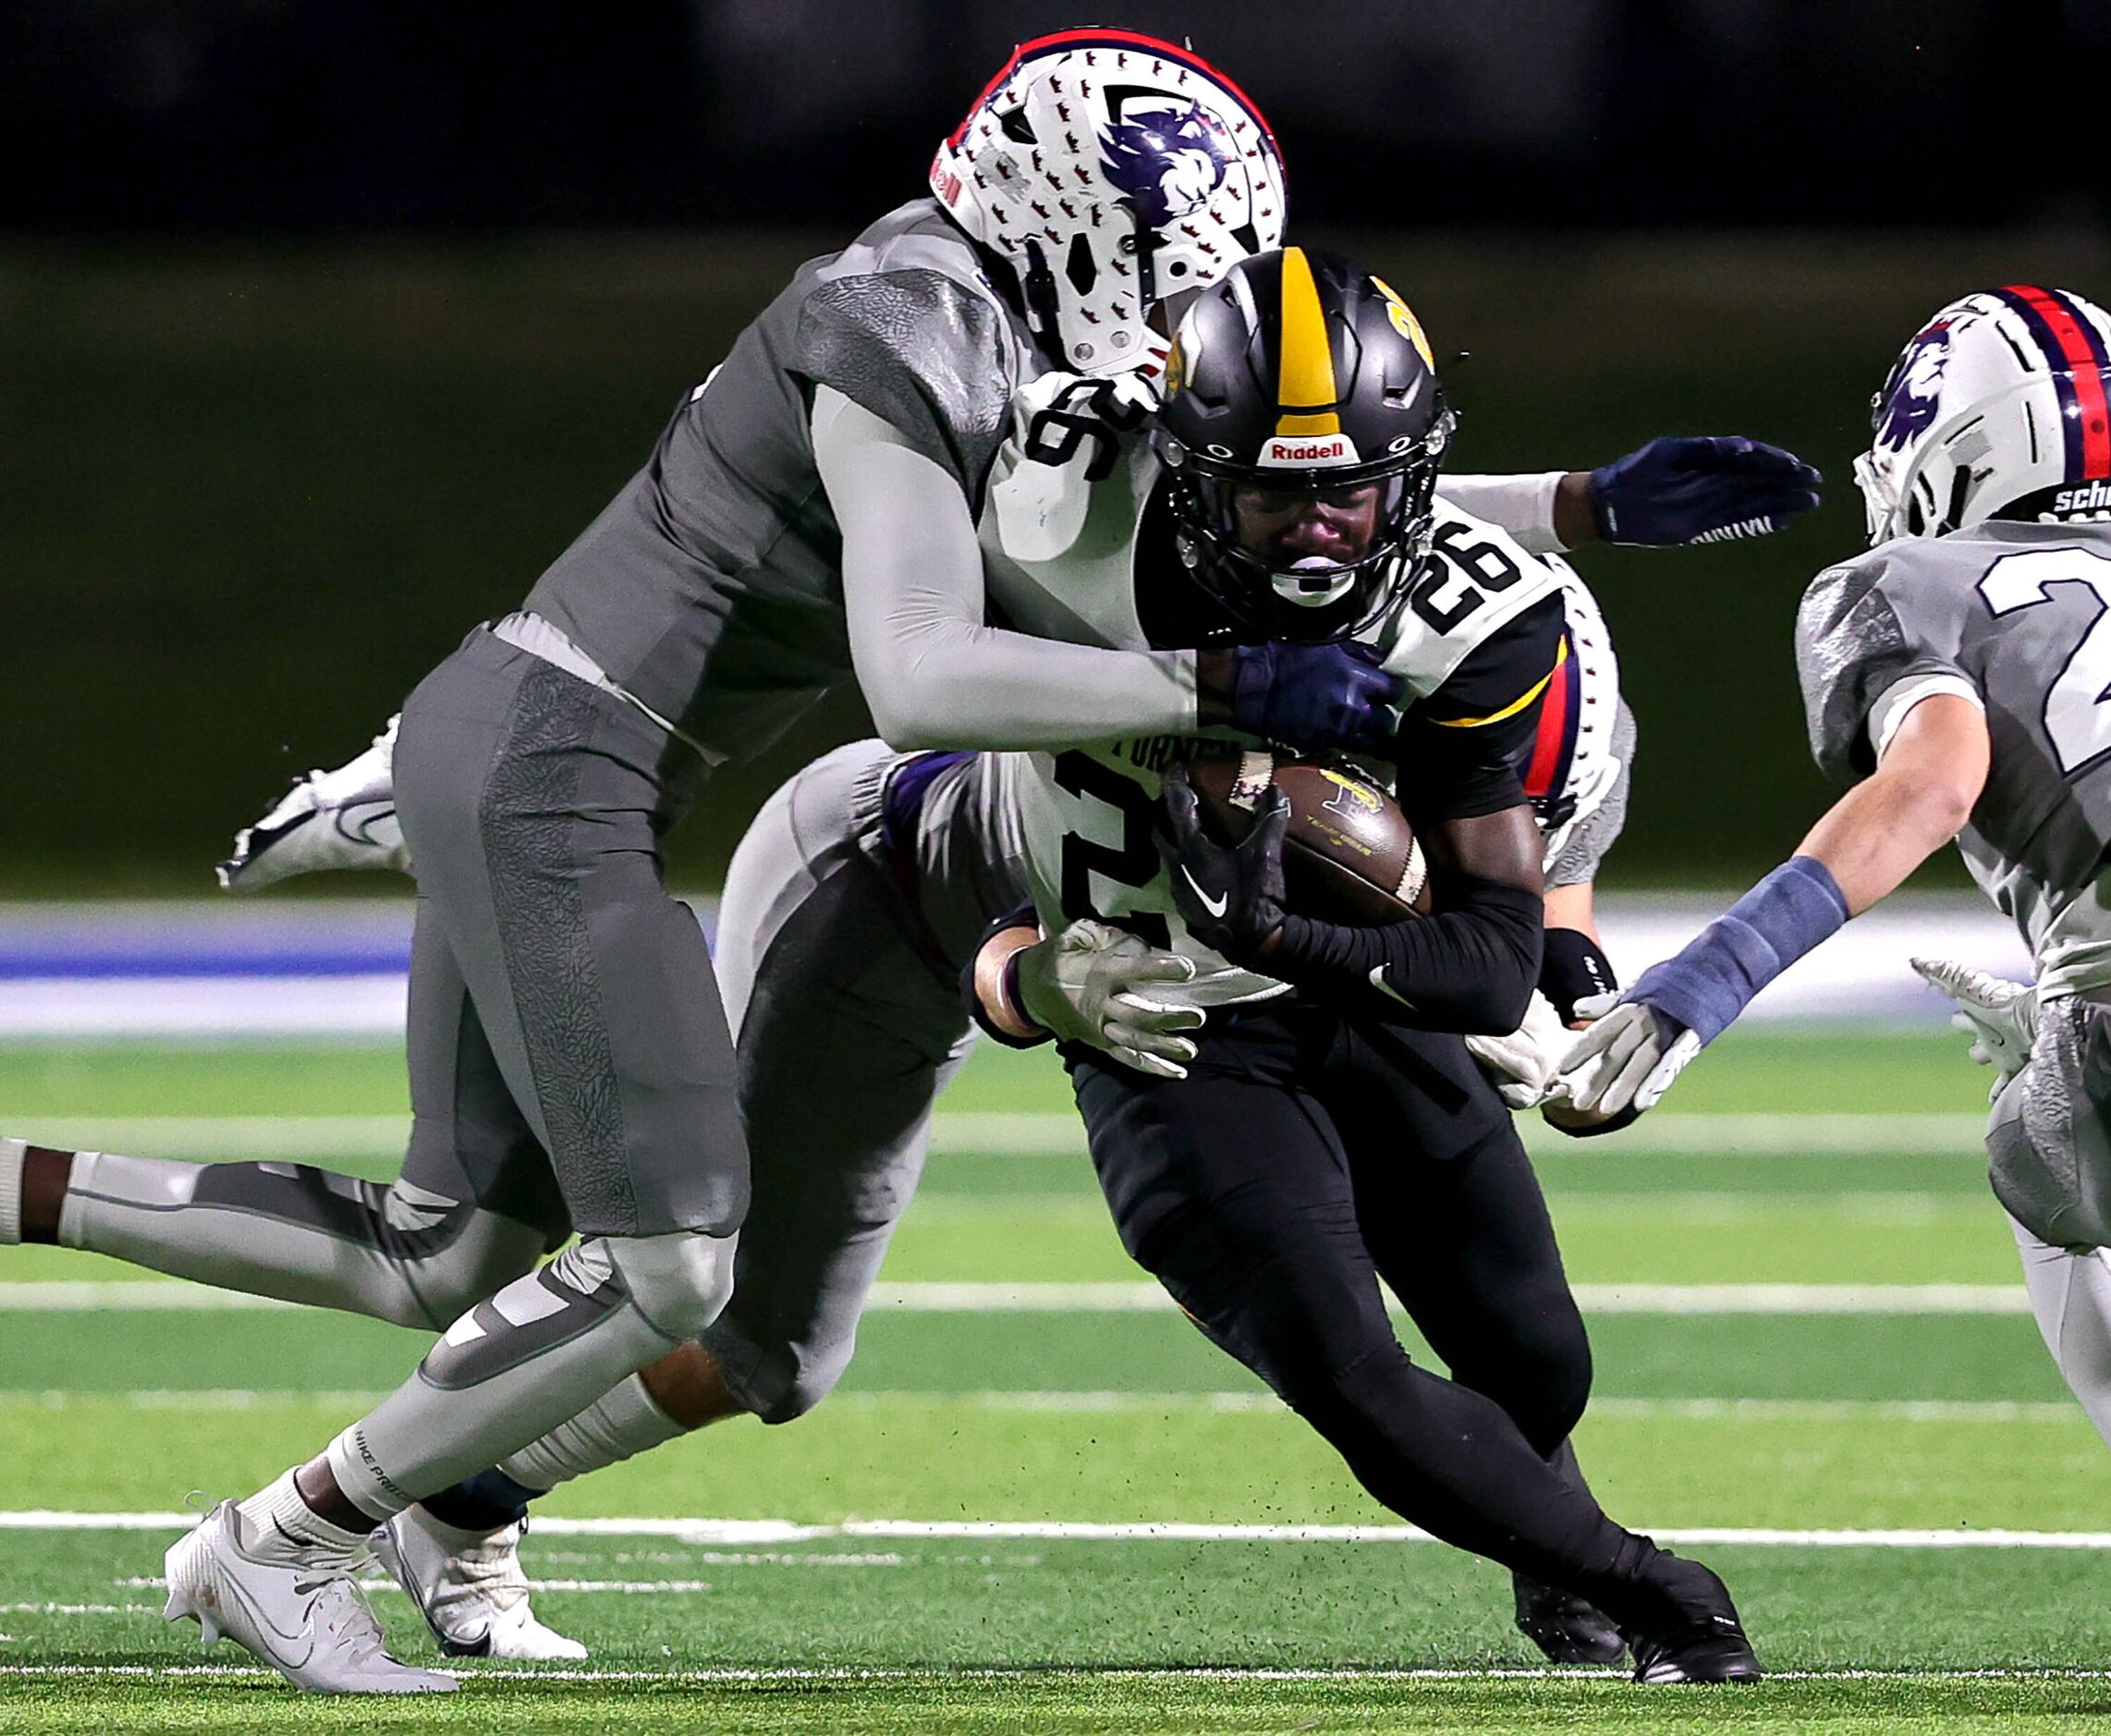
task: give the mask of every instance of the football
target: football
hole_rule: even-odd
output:
[[[1287,908],[1302,915],[1354,925],[1376,925],[1426,913],[1430,905],[1426,860],[1410,826],[1393,798],[1360,771],[1345,765],[1307,759],[1281,759],[1263,751],[1208,756],[1190,763],[1189,771],[1204,823],[1220,840],[1237,843],[1251,828],[1258,803],[1271,780],[1285,792],[1292,811],[1283,847]]]

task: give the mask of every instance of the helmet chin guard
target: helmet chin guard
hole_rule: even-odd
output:
[[[1964,297],[1939,311],[1909,343],[1873,401],[1873,444],[1854,463],[1873,545],[1903,535],[1940,535],[1997,517],[2046,523],[2111,520],[2111,315],[2078,294],[2033,286],[2013,285]]]
[[[1280,244],[1287,192],[1278,147],[1264,117],[1235,83],[1192,52],[1134,31],[1087,29],[1061,32],[1021,44],[934,155],[932,189],[963,230],[1016,272],[1028,319],[1049,360],[1067,372],[1100,375],[1162,364],[1166,341],[1147,323],[1154,304],[1211,285],[1241,258]]]

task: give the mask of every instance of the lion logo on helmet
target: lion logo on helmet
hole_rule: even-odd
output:
[[[1221,123],[1194,101],[1182,104],[1170,99],[1138,100],[1120,111],[1101,134],[1104,174],[1148,227],[1159,228],[1201,208],[1225,179],[1233,149]]]
[[[1880,448],[1902,450],[1932,424],[1937,410],[1941,385],[1948,359],[1951,321],[1945,319],[1931,324],[1910,340],[1878,398],[1874,445]]]

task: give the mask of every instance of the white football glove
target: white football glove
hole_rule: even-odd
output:
[[[1655,1105],[1702,1046],[1698,1035],[1664,1017],[1646,1003],[1606,995],[1578,1003],[1578,1016],[1595,1020],[1565,1057],[1544,1113],[1547,1122],[1562,1131],[1583,1135],[1611,1131],[1625,1126]]]
[[[1911,966],[1925,981],[1957,1003],[1949,1022],[1959,1033],[1972,1039],[1968,1054],[1975,1063],[1995,1067],[1997,1075],[1989,1094],[1990,1102],[2029,1061],[2036,1033],[2038,998],[2034,985],[2007,980],[1957,961],[1912,958]]]
[[[1520,1112],[1546,1102],[1563,1059],[1575,1038],[1549,1000],[1535,989],[1531,997],[1524,1020],[1517,1031],[1505,1036],[1468,1035],[1465,1045],[1508,1107]]]
[[[1017,980],[1022,1012],[1058,1039],[1080,1042],[1104,1051],[1121,1064],[1155,1077],[1184,1078],[1197,1045],[1181,1033],[1196,1030],[1205,1021],[1202,1009],[1150,994],[1151,985],[1187,983],[1195,975],[1195,963],[1181,955],[1153,949],[1136,936],[1090,919],[1078,921],[1019,952]]]

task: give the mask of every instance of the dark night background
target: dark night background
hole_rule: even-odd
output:
[[[6,700],[0,891],[49,894],[196,888],[230,834],[295,770],[348,757],[470,623],[507,608],[642,458],[665,414],[796,263],[920,190],[931,150],[1019,38],[1086,21],[1190,36],[1270,113],[1289,161],[1295,235],[1350,246],[1417,302],[1440,352],[1472,352],[1453,376],[1463,469],[1591,464],[1659,432],[1741,431],[1796,446],[1829,474],[1826,510],[1773,542],[1683,555],[1593,551],[1580,563],[1606,600],[1643,731],[1634,821],[1607,880],[1737,879],[1783,855],[1824,793],[1803,752],[1787,635],[1802,581],[1861,540],[1848,462],[1866,440],[1866,400],[1903,340],[1940,302],[1983,283],[2041,276],[2111,298],[2103,104],[2074,87],[2111,54],[2111,1],[1353,0],[1293,8],[1233,0],[1090,9],[894,0],[700,0],[604,7],[349,5],[323,0],[31,0],[0,10],[0,666]],[[707,881],[769,783],[859,722],[845,702],[765,765],[724,779],[675,851],[680,878]]]

